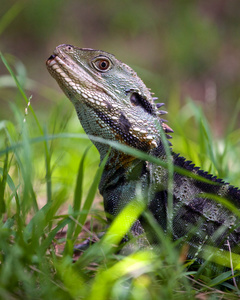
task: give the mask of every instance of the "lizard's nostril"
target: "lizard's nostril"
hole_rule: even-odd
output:
[[[52,55],[47,59],[50,60],[51,60],[55,58],[56,56],[57,55]]]

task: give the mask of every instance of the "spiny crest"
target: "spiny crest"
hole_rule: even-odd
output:
[[[134,106],[141,106],[145,111],[151,115],[155,116],[158,118],[161,125],[165,133],[167,138],[169,139],[173,138],[167,133],[173,133],[173,130],[166,124],[168,121],[164,119],[161,118],[161,116],[166,114],[169,112],[162,110],[159,109],[166,104],[162,103],[155,103],[158,99],[157,97],[153,97],[147,98],[146,95],[142,95],[140,91],[136,89],[130,89],[126,91],[126,94],[131,94],[130,99],[131,104]],[[150,97],[154,95],[154,93],[150,93]],[[153,141],[153,147],[157,143]],[[141,129],[137,127],[138,131]]]
[[[165,131],[166,135],[167,138],[170,139],[173,137],[167,133],[173,133],[174,131],[166,124],[168,121],[164,119],[163,120],[160,116],[164,115],[168,113],[167,111],[161,110],[158,108],[162,108],[160,107],[165,106],[165,103],[155,103],[156,111],[157,111],[156,113],[158,116],[160,120],[160,122],[164,131]],[[158,100],[158,97],[152,97],[152,98],[154,102]],[[152,94],[153,96],[153,93]]]
[[[198,167],[197,167],[189,160],[187,160],[179,154],[173,153],[174,157],[174,165],[179,166],[187,170],[187,171],[194,172],[198,175],[213,182],[218,184],[222,186],[222,185],[227,186],[228,184],[228,193],[231,197],[232,195],[234,199],[238,199],[240,196],[240,189],[231,185],[220,178],[218,178],[218,177],[208,173],[208,172],[202,170]]]

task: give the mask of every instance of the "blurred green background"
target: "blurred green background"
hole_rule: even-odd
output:
[[[120,1],[76,0],[63,1],[59,0],[27,0],[23,1],[1,0],[0,21],[0,49],[4,54],[8,53],[16,57],[18,61],[18,72],[22,71],[20,61],[25,67],[26,77],[30,78],[40,85],[27,85],[29,95],[33,95],[32,104],[36,107],[44,108],[54,105],[54,98],[49,104],[49,99],[44,97],[42,86],[58,89],[57,85],[47,73],[44,62],[58,44],[67,43],[82,47],[87,47],[105,50],[116,55],[120,59],[133,67],[157,96],[167,103],[172,94],[176,93],[183,99],[188,96],[205,104],[206,112],[214,110],[215,114],[209,117],[219,133],[231,117],[232,110],[240,95],[240,40],[239,36],[240,26],[240,1],[211,0],[195,1],[124,0]],[[11,100],[6,95],[4,87],[0,85],[1,117],[9,112],[7,103]],[[7,74],[4,66],[0,63],[0,75]]]

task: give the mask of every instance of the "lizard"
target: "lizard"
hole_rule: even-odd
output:
[[[81,48],[66,44],[58,45],[46,62],[47,69],[73,104],[84,130],[90,137],[94,136],[113,141],[132,147],[165,161],[171,160],[174,167],[178,167],[191,173],[193,177],[173,171],[172,194],[173,213],[172,218],[172,235],[174,240],[181,239],[189,245],[188,257],[203,260],[200,256],[202,247],[206,245],[213,246],[217,249],[229,251],[240,254],[240,218],[233,213],[230,209],[207,196],[211,194],[226,199],[235,207],[240,208],[240,190],[218,178],[202,170],[175,152],[170,148],[170,157],[168,156],[164,142],[164,134],[169,140],[173,131],[162,117],[167,112],[160,109],[165,103],[156,103],[156,99],[133,69],[119,60],[113,55],[104,51],[87,48]],[[162,166],[135,157],[113,148],[111,148],[107,162],[105,166],[99,186],[99,190],[104,199],[104,209],[106,213],[114,218],[130,201],[136,197],[136,190],[140,183],[142,193],[147,199],[147,207],[165,233],[169,216],[168,207],[168,170]],[[149,228],[141,216],[132,227],[133,234],[137,236],[146,231],[149,239],[153,244],[157,243],[153,233],[149,233]],[[92,139],[93,142],[100,154],[100,161],[104,159],[109,150],[108,145]],[[193,232],[192,228],[197,228]]]

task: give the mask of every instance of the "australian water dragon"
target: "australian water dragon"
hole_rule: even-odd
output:
[[[155,103],[155,98],[143,82],[131,68],[117,59],[112,55],[103,51],[76,47],[69,45],[59,45],[47,61],[47,69],[56,80],[63,91],[74,105],[79,119],[84,129],[87,134],[118,142],[138,149],[166,161],[167,157],[163,140],[163,133],[167,136],[172,130],[161,117],[166,112],[159,109],[163,103]],[[240,208],[240,190],[201,170],[171,150],[170,158],[174,165],[208,180],[207,182],[174,172],[173,179],[173,207],[172,234],[175,239],[183,238],[190,245],[188,257],[196,257],[202,245],[209,245],[220,249],[234,252],[240,255],[240,227],[239,218],[223,205],[212,200],[205,194],[212,194],[228,199],[235,207]],[[148,196],[148,208],[165,232],[167,226],[168,210],[168,173],[166,168],[134,157],[112,148],[100,182],[99,189],[103,197],[105,210],[109,215],[116,216],[122,208],[136,196],[136,186],[141,182],[142,192]],[[109,146],[93,140],[102,160],[108,152]],[[133,230],[136,235],[142,233],[145,223],[141,219],[136,221]],[[153,236],[149,239],[155,242]],[[158,130],[161,125],[162,131]],[[197,228],[195,232],[191,230]]]

